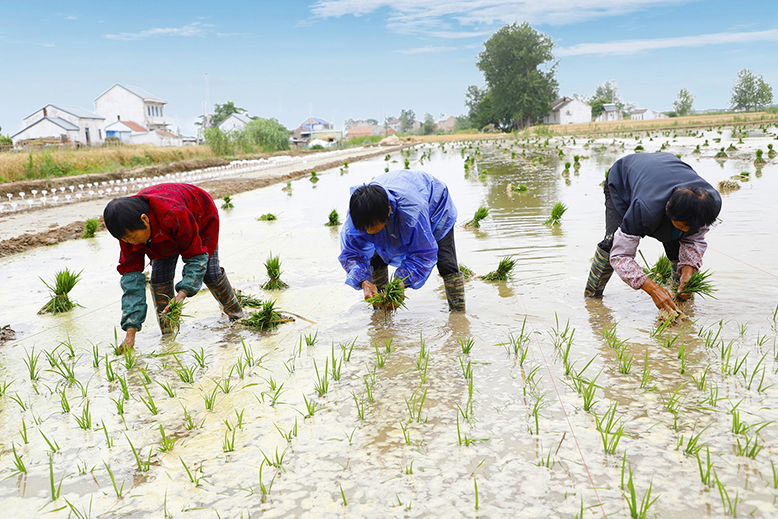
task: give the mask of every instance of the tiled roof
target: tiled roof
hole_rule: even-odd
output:
[[[140,125],[134,122],[130,121],[120,121],[123,123],[134,131],[139,132],[146,132],[149,130],[147,130]]]
[[[162,130],[156,130],[158,134],[160,134],[164,136],[172,138],[176,138],[177,137],[173,134],[169,132]]]
[[[66,130],[71,131],[78,131],[80,127],[70,122],[58,117],[46,117],[42,118],[49,121],[61,127]]]

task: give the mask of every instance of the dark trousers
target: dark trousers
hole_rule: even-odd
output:
[[[606,182],[603,189],[605,196],[605,214],[606,226],[605,237],[598,245],[602,250],[609,253],[612,247],[614,234],[621,224],[623,219],[616,209],[612,201],[607,182]],[[670,240],[672,241],[662,242],[667,258],[676,263],[679,257],[680,244],[680,240]]]
[[[150,283],[155,284],[165,283],[174,280],[176,265],[180,254],[175,254],[166,258],[152,260],[151,265],[152,266]],[[218,245],[213,254],[209,259],[203,281],[207,284],[215,284],[221,278],[222,274],[218,256]]]
[[[456,255],[454,236],[454,229],[452,228],[441,240],[437,242],[438,247],[437,266],[438,271],[441,276],[445,276],[454,273],[459,272],[459,268]],[[373,269],[387,265],[378,254],[374,254],[370,262]]]

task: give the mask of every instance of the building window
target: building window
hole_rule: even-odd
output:
[[[98,129],[98,140],[102,140],[102,133],[101,129]]]

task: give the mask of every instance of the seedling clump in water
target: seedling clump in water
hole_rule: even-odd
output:
[[[268,213],[261,215],[258,219],[258,220],[263,221],[273,221],[277,219],[276,215],[272,213]]]
[[[339,219],[339,215],[336,209],[333,209],[330,213],[328,218],[328,222],[324,225],[331,227],[336,227],[340,225],[341,225],[341,223]]]
[[[231,200],[231,196],[226,194],[223,198],[222,210],[223,209],[230,209],[234,207]]]
[[[488,216],[489,212],[487,207],[481,206],[475,213],[473,218],[464,225],[467,227],[480,228],[480,221],[484,219]]]
[[[513,269],[515,265],[515,260],[510,256],[502,259],[499,264],[497,270],[489,273],[480,278],[487,281],[506,281],[508,278],[510,273]]]
[[[384,291],[381,291],[373,297],[366,299],[367,303],[377,308],[383,308],[387,310],[394,310],[400,307],[405,307],[404,299],[405,301],[405,287],[403,281],[404,280],[394,277],[387,285]]]
[[[563,203],[559,202],[554,205],[552,209],[551,215],[544,223],[547,225],[559,225],[561,217],[566,212],[567,208]]]
[[[286,288],[288,285],[279,279],[282,272],[280,266],[281,264],[279,256],[273,256],[272,252],[265,264],[268,276],[271,279],[261,287],[266,290],[273,290]]]
[[[235,294],[242,307],[261,308],[263,304],[262,300],[258,299],[252,295],[241,291],[236,288]]]
[[[275,328],[278,324],[292,321],[292,319],[283,317],[275,311],[275,301],[264,301],[261,308],[258,312],[253,313],[250,317],[243,319],[242,323],[251,328],[258,330],[271,329]]]
[[[96,232],[99,227],[99,221],[96,219],[88,219],[85,223],[85,229],[82,235],[82,238],[94,238]]]
[[[51,313],[55,314],[65,312],[70,310],[74,307],[79,305],[71,300],[68,295],[79,280],[80,273],[75,273],[66,268],[62,271],[56,273],[54,286],[49,284],[41,278],[46,287],[52,292],[52,296],[48,303],[41,308],[38,314],[47,313]]]

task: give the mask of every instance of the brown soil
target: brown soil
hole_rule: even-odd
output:
[[[12,329],[11,329],[10,325],[5,325],[0,328],[0,343],[10,341],[15,338],[16,332]]]
[[[102,175],[89,175],[37,181],[26,181],[0,185],[1,193],[9,192],[14,193],[21,191],[40,188],[32,183],[41,181],[43,190],[58,185],[69,185],[127,177],[146,176],[156,176],[174,172],[186,171],[219,165],[228,165],[229,161],[222,159],[198,159],[169,164],[138,168]],[[50,245],[74,239],[81,239],[85,224],[85,221],[78,221],[39,233],[27,234],[0,242],[0,257],[16,254],[38,246]],[[310,175],[313,170],[309,168],[292,172],[285,175],[261,179],[227,178],[203,182],[198,185],[210,193],[215,200],[227,196]],[[334,161],[315,167],[320,171],[342,166],[345,160],[352,162],[386,154],[386,149],[375,153],[357,157],[349,157],[343,160]],[[99,229],[105,229],[101,217]],[[13,185],[16,187],[8,189],[7,185]]]

